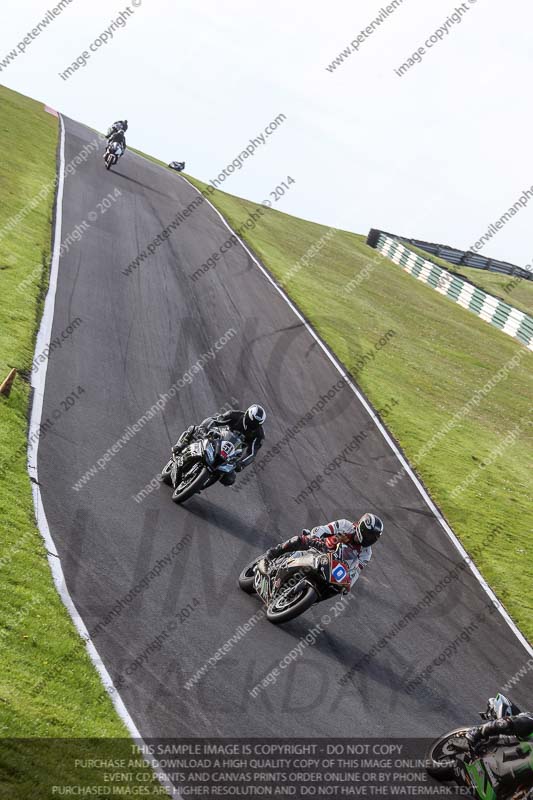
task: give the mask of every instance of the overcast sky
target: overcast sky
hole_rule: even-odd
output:
[[[287,119],[220,187],[261,203],[289,175],[296,181],[274,207],[311,220],[362,233],[375,226],[399,234],[469,248],[533,183],[531,83],[533,75],[533,7],[530,0],[466,0],[460,23],[449,24],[431,49],[424,44],[461,4],[450,0],[404,0],[333,72],[325,69],[387,6],[387,0],[292,0],[202,0],[131,0],[126,23],[65,82],[60,76],[128,6],[119,0],[74,0],[0,72],[0,83],[48,104],[79,121],[102,130],[117,118],[129,119],[128,143],[166,161],[183,158],[190,173],[206,181],[217,176],[280,113]],[[533,198],[480,252],[521,265],[533,262]],[[1,0],[0,63],[59,0]],[[426,52],[401,78],[395,72],[420,46]]]

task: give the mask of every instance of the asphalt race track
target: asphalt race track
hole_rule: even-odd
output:
[[[475,718],[486,702],[530,657],[498,612],[488,613],[488,598],[469,570],[450,573],[462,559],[408,477],[391,490],[386,483],[400,465],[353,392],[346,386],[331,392],[319,411],[241,491],[217,485],[181,508],[173,505],[169,488],[161,485],[139,503],[132,498],[159,472],[175,439],[186,426],[233,401],[242,407],[259,400],[268,412],[266,452],[339,382],[340,376],[316,342],[240,245],[233,247],[196,282],[189,276],[231,236],[225,224],[205,201],[129,276],[124,269],[199,194],[181,177],[129,152],[110,173],[105,170],[102,146],[65,181],[62,241],[84,220],[90,223],[61,256],[52,336],[63,340],[49,359],[43,415],[55,421],[39,444],[39,474],[43,503],[73,599],[142,736],[432,736]],[[347,608],[335,619],[329,602],[316,607],[299,619],[278,629],[260,618],[190,690],[183,685],[261,609],[258,601],[237,589],[238,571],[259,552],[305,527],[345,516],[352,518],[369,509],[384,517],[386,533]],[[163,409],[139,429],[78,492],[72,487],[176,381],[181,387]],[[331,618],[313,646],[305,646],[275,682],[253,697],[249,693],[328,612]],[[294,499],[360,431],[365,432],[360,447],[301,504]],[[66,119],[66,163],[96,136],[91,130]],[[413,620],[398,628],[403,616],[447,575],[456,575]],[[410,694],[405,686],[449,646],[449,655]],[[510,694],[517,703],[526,705],[532,686],[531,671]],[[117,188],[120,192],[103,214],[98,204]],[[61,336],[76,318],[82,319],[70,336]],[[342,687],[338,681],[357,663],[350,680]],[[220,348],[188,372],[218,342]],[[363,658],[386,635],[388,641]]]

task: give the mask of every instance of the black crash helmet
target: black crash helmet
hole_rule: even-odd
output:
[[[365,547],[373,545],[381,536],[384,528],[382,520],[372,513],[366,513],[355,523],[355,527],[358,534],[360,543]]]

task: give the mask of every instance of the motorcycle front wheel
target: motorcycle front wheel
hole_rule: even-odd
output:
[[[268,620],[275,624],[283,623],[291,620],[305,612],[308,608],[316,602],[318,598],[317,592],[311,584],[307,583],[303,583],[301,589],[294,594],[292,592],[288,593],[283,591],[273,599],[267,608],[266,615]]]
[[[209,476],[208,471],[206,467],[197,468],[193,467],[189,472],[184,475],[181,481],[173,492],[172,499],[175,503],[179,504],[185,501],[204,488]]]
[[[463,727],[455,729],[445,734],[431,744],[427,753],[426,758],[427,765],[426,769],[429,775],[441,781],[447,781],[454,779],[454,768],[457,752],[464,752],[464,749],[460,749],[453,745],[452,740],[455,738],[463,738],[470,728]]]

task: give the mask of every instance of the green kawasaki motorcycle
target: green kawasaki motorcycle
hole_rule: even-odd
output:
[[[426,757],[427,770],[430,775],[440,781],[453,781],[458,785],[470,789],[471,796],[483,800],[533,800],[533,735],[527,740],[519,741],[511,737],[505,737],[505,743],[495,743],[495,739],[487,739],[472,749],[466,735],[471,726],[457,728],[442,736],[431,744]],[[486,712],[480,713],[481,718],[486,721],[521,713],[519,709],[503,695],[499,694],[489,700]]]

